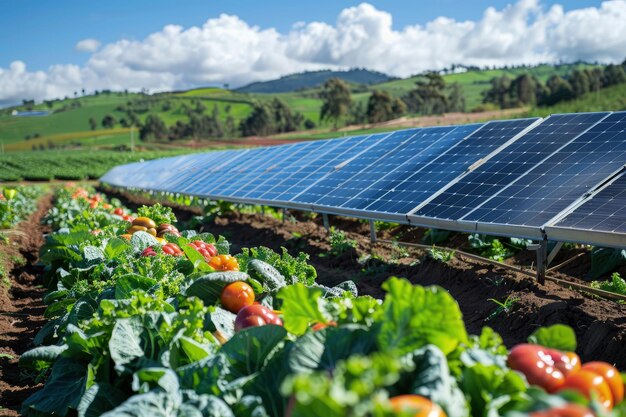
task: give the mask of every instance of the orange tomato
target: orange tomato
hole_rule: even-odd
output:
[[[255,296],[253,288],[243,281],[237,281],[227,285],[222,289],[220,300],[222,305],[228,310],[234,313],[238,313],[243,307],[254,304]]]
[[[593,361],[583,364],[582,370],[590,371],[602,376],[609,385],[612,395],[614,404],[618,404],[622,402],[624,397],[624,385],[619,371],[613,366],[608,363],[599,361]]]
[[[238,263],[236,259],[230,255],[218,255],[211,258],[209,262],[209,265],[216,270],[231,271],[238,271],[239,267]]]
[[[598,400],[605,408],[610,409],[612,408],[614,404],[610,386],[605,380],[603,376],[589,370],[580,369],[581,370],[568,376],[559,390],[573,390],[578,392],[585,396],[586,398],[591,399],[593,392]]]
[[[416,412],[413,417],[446,417],[445,413],[439,406],[423,396],[415,395],[401,395],[390,398],[391,407],[396,412],[405,411]]]
[[[120,237],[126,239],[126,240],[130,240],[132,236],[131,234],[128,233],[120,235]]]

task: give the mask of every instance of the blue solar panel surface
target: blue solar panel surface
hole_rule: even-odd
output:
[[[541,226],[548,222],[571,204],[626,164],[626,111],[609,115],[539,164],[500,193],[464,218],[472,221],[502,223],[518,225]]]
[[[577,208],[556,224],[555,227],[560,227],[593,231],[608,232],[626,233],[626,173],[623,173],[613,182],[593,196],[592,198]]]
[[[415,137],[422,129],[411,129],[392,133],[385,136],[373,147],[355,157],[324,177],[307,189],[303,193],[292,200],[303,203],[314,203],[334,207],[339,206],[352,197],[358,191],[353,187],[359,187],[356,184],[350,185],[350,179],[357,178],[379,159],[394,153],[399,148],[409,140]]]
[[[493,196],[515,181],[544,159],[592,126],[607,115],[603,114],[580,114],[552,116],[525,134],[514,142],[480,165],[447,188],[435,198],[415,213],[419,216],[432,217],[440,219],[465,220],[467,215]],[[473,218],[468,216],[468,221]]]
[[[459,164],[454,167],[446,167],[444,173],[440,172],[442,167],[437,161],[453,147],[480,128],[483,124],[473,124],[449,128],[437,128],[423,129],[415,140],[411,140],[394,154],[378,161],[363,174],[363,183],[360,191],[355,193],[342,207],[375,212],[394,213],[406,213],[442,186],[446,176],[451,176],[467,168]],[[405,191],[410,187],[414,192]]]

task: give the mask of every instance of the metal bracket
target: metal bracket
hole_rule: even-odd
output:
[[[376,233],[375,224],[374,220],[369,220],[371,242],[374,243],[377,241],[377,237]]]
[[[548,240],[544,239],[540,240],[538,244],[532,244],[527,246],[527,249],[531,250],[535,250],[537,255],[536,276],[537,280],[541,285],[545,284],[545,279],[548,261],[548,257],[547,248]]]
[[[330,230],[330,226],[328,214],[324,213],[322,214],[324,227],[328,233]]]

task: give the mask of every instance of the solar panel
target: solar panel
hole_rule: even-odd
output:
[[[309,187],[317,182],[318,180],[334,170],[337,165],[342,164],[361,153],[365,152],[389,134],[376,134],[365,136],[357,136],[344,139],[336,139],[328,142],[324,149],[317,158],[313,157],[306,166],[283,179],[273,187],[273,189],[263,194],[261,198],[266,200],[270,199],[284,203],[296,201],[296,197]]]
[[[473,221],[533,226],[541,226],[557,215],[568,206],[626,164],[626,111],[609,115],[544,160],[497,195],[494,196],[464,218]]]
[[[591,230],[626,233],[626,174],[622,173],[617,179],[599,192],[586,202],[567,215],[554,226],[586,230]]]
[[[339,206],[355,195],[355,187],[347,185],[351,179],[357,177],[380,158],[392,153],[421,131],[423,129],[411,129],[396,132],[382,136],[380,140],[375,146],[344,162],[338,165],[330,172],[325,176],[302,192],[302,193],[291,200],[301,203],[307,203],[323,205],[333,207]]]
[[[472,220],[476,216],[488,214],[476,208],[526,173],[533,167],[574,138],[588,129],[604,117],[606,113],[602,114],[580,114],[551,116],[522,136],[446,188],[428,203],[418,209],[414,214],[418,216],[455,220]]]
[[[466,168],[460,164],[447,168],[445,173],[439,172],[437,160],[452,147],[477,130],[483,124],[473,124],[449,128],[435,128],[423,129],[415,140],[411,140],[394,154],[380,160],[368,169],[359,179],[362,184],[362,190],[354,194],[342,207],[376,212],[395,213],[401,213],[405,214],[412,208],[442,186],[446,175],[455,176],[454,170],[461,172]],[[414,192],[408,192],[409,186]]]

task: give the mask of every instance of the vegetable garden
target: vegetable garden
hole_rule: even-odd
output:
[[[618,337],[605,331],[606,344],[584,337],[579,347],[576,335],[582,333],[565,325],[523,326],[524,340],[506,335],[506,344],[499,332],[515,324],[507,318],[476,320],[472,314],[485,300],[457,303],[452,294],[462,299],[461,292],[434,285],[423,286],[395,276],[410,271],[410,264],[395,269],[375,259],[360,260],[361,268],[376,270],[376,280],[327,279],[343,260],[353,257],[357,243],[339,232],[332,233],[329,247],[314,254],[298,239],[286,249],[255,244],[268,238],[261,227],[247,232],[257,238],[247,248],[243,231],[232,226],[226,239],[225,207],[214,206],[209,217],[178,220],[171,208],[158,204],[134,205],[75,186],[57,189],[54,204],[43,220],[52,229],[40,251],[46,320],[18,361],[24,375],[42,384],[20,405],[22,415],[99,416],[417,416],[597,416],[626,415],[623,399],[624,377],[606,359],[623,367],[626,359]],[[422,266],[443,276],[422,280],[421,284],[446,283],[445,265],[433,255]],[[606,300],[580,301],[571,290],[562,302],[593,303],[595,309],[613,309],[623,315],[622,307]],[[547,305],[545,315],[566,318],[557,312],[568,308]],[[277,227],[296,233],[289,223],[276,220]],[[578,327],[587,321],[571,316],[567,323]],[[514,285],[536,291],[527,280]],[[618,339],[608,346],[608,338]],[[484,278],[496,279],[497,273]]]

